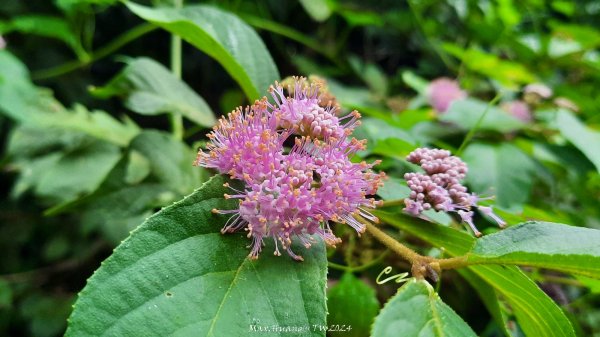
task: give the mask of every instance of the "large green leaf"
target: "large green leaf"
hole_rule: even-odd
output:
[[[175,200],[176,194],[168,190],[168,188],[160,184],[146,183],[132,186],[125,186],[119,189],[102,194],[96,195],[90,197],[91,201],[87,202],[84,206],[77,207],[77,211],[81,213],[81,220],[85,230],[88,231],[95,229],[103,233],[105,238],[117,245],[134,229],[152,214],[155,208],[172,203]]]
[[[199,96],[184,82],[177,78],[167,69],[159,63],[151,59],[142,57],[133,60],[114,78],[104,87],[94,89],[91,93],[102,98],[108,98],[116,95],[125,97],[125,103],[128,108],[141,114],[152,115],[164,113],[178,113],[196,123],[205,126],[212,126],[216,122],[213,112],[203,98]]]
[[[570,112],[562,109],[557,112],[555,122],[555,127],[559,129],[562,135],[583,153],[587,156],[590,161],[594,164],[600,173],[600,132],[594,130],[588,127]]]
[[[397,294],[387,303],[375,321],[372,332],[372,337],[390,337],[394,336],[411,337],[431,336],[442,337],[458,337],[477,336],[466,323],[447,305],[442,301],[431,286],[425,281],[412,279],[399,289]]]
[[[360,152],[360,156],[366,156],[372,153],[375,153],[383,155],[402,159],[417,147],[412,136],[403,129],[391,125],[385,121],[377,118],[367,117],[361,121],[361,125],[356,130],[354,136],[360,139],[366,139],[369,145],[368,149]]]
[[[96,141],[70,152],[62,153],[53,153],[49,155],[37,158],[26,158],[17,162],[17,166],[21,168],[22,173],[14,190],[17,195],[32,187],[38,196],[49,198],[56,201],[64,201],[73,199],[94,191],[101,183],[121,157],[120,151],[116,146],[104,142]]]
[[[125,2],[130,10],[142,18],[178,35],[219,62],[240,85],[250,101],[258,99],[272,83],[281,77],[271,56],[259,36],[245,23],[237,17],[214,7],[203,5],[188,6],[182,9],[166,8],[151,8],[138,5],[132,2]]]
[[[529,156],[513,145],[506,143],[495,145],[479,143],[473,143],[466,148],[462,156],[463,160],[468,164],[469,170],[466,179],[473,191],[481,195],[495,195],[496,203],[500,206],[509,208],[513,206],[519,206],[528,200],[536,171],[535,163]]]
[[[592,277],[600,278],[600,230],[545,222],[526,222],[478,239],[469,255],[469,261],[475,263],[487,263],[518,264],[541,267],[576,273]]]
[[[169,187],[174,191],[183,195],[191,192],[197,186],[201,183],[202,177],[202,169],[193,166],[192,162],[195,155],[189,147],[184,143],[175,139],[169,134],[165,132],[156,130],[147,130],[142,132],[135,138],[131,141],[131,148],[141,154],[148,160],[152,174],[159,182]]]
[[[339,282],[328,291],[328,296],[327,300],[329,313],[328,320],[328,324],[342,327],[339,331],[335,329],[329,333],[332,336],[361,337],[368,336],[375,317],[379,310],[380,305],[377,299],[375,290],[350,273],[346,273],[342,277]]]
[[[27,70],[18,59],[7,52],[0,51],[0,111],[16,121],[19,125],[11,135],[9,152],[21,175],[13,191],[16,195],[31,189],[38,195],[54,202],[62,202],[74,199],[94,191],[99,185],[121,157],[119,146],[124,147],[139,131],[138,127],[130,121],[122,123],[102,111],[90,112],[85,107],[77,105],[69,111],[53,98],[49,91],[37,88],[29,80]]]
[[[7,151],[14,165],[21,173],[13,189],[13,195],[18,196],[31,189],[38,196],[54,202],[62,202],[80,197],[95,190],[118,162],[122,155],[120,150],[116,145],[92,138],[82,133],[68,132],[61,130],[22,126],[18,126],[11,132]]]
[[[45,111],[38,107],[27,107],[31,114],[31,119],[23,121],[23,124],[41,127],[56,128],[81,132],[93,137],[121,146],[125,146],[139,133],[140,129],[131,120],[127,119],[122,123],[104,111],[90,111],[82,105],[75,105],[72,109],[67,110],[62,107],[55,106],[56,110]]]
[[[71,28],[69,24],[65,19],[58,17],[43,15],[22,15],[14,17],[9,21],[0,21],[0,34],[7,34],[13,32],[19,32],[25,34],[29,34],[52,38],[60,40],[72,48],[77,55],[82,58],[86,58],[87,54],[81,45],[79,39]]]
[[[516,89],[521,84],[531,83],[535,81],[535,76],[522,64],[502,59],[495,55],[474,48],[464,49],[454,44],[446,43],[443,46],[444,49],[461,60],[465,66],[471,70],[496,80],[505,86]]]
[[[307,328],[307,335],[324,337],[324,333],[312,326],[326,326],[325,284],[327,263],[324,245],[320,242],[307,250],[300,245],[294,245],[294,250],[304,256],[305,262],[296,262],[289,258],[274,256],[272,243],[267,243],[260,258],[254,261],[247,258],[249,240],[244,233],[222,235],[220,231],[228,217],[211,213],[213,208],[224,209],[234,208],[237,203],[223,199],[225,178],[216,176],[186,198],[156,213],[133,232],[98,269],[79,296],[69,321],[67,336],[119,335],[124,336],[246,336],[251,331],[275,326]],[[284,336],[283,332],[260,332],[265,336]]]
[[[482,130],[490,130],[504,133],[520,129],[525,125],[523,122],[513,117],[501,109],[495,106],[490,106],[489,103],[472,98],[467,98],[452,102],[447,111],[439,117],[441,121],[450,122],[465,130],[470,130],[476,127]],[[479,123],[479,120],[485,112],[485,116]]]
[[[133,137],[139,132],[139,128],[130,119],[122,123],[104,111],[90,111],[80,105],[75,105],[70,111],[54,98],[49,90],[37,87],[30,81],[28,69],[14,56],[6,50],[0,50],[0,112],[23,125],[43,129],[59,129],[63,131],[79,132],[121,146],[126,146]]]
[[[575,336],[574,331],[569,320],[555,302],[551,299],[515,266],[481,265],[468,267],[472,271],[495,289],[498,294],[502,295],[511,306],[518,322],[527,336],[546,336],[550,337],[559,336]],[[423,221],[396,213],[390,213],[376,210],[375,214],[382,220],[394,226],[420,238],[437,247],[443,248],[446,253],[452,256],[466,255],[476,243],[476,239],[468,234],[454,229]]]
[[[366,62],[354,55],[348,57],[349,63],[356,75],[358,75],[367,85],[372,93],[377,97],[387,97],[389,86],[387,75],[385,73],[376,63]]]

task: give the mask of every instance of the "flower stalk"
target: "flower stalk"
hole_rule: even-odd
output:
[[[376,226],[365,219],[360,219],[361,222],[366,225],[366,231],[392,251],[411,264],[411,272],[414,277],[420,279],[427,277],[435,281],[439,278],[439,275],[443,269],[455,269],[465,267],[471,264],[466,255],[457,257],[441,259],[421,255],[413,250],[394,239]]]

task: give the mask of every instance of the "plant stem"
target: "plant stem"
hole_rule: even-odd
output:
[[[404,199],[397,199],[393,200],[389,200],[383,201],[383,203],[382,207],[399,206],[404,206]]]
[[[485,118],[491,106],[495,105],[499,101],[502,96],[502,93],[498,93],[489,103],[486,107],[482,114],[477,121],[473,128],[471,128],[465,137],[459,148],[454,155],[460,156],[462,152],[466,146],[475,134],[480,125]]]
[[[422,256],[411,249],[405,246],[369,222],[365,221],[364,223],[368,232],[379,241],[391,250],[396,253],[409,262],[412,263],[424,256]]]
[[[465,256],[460,256],[456,257],[440,259],[435,259],[433,263],[436,263],[439,267],[441,269],[456,269],[465,267],[471,265],[475,264],[468,261],[468,256],[464,255]]]
[[[417,278],[422,278],[428,275],[432,280],[437,280],[438,276],[442,269],[455,269],[465,267],[472,264],[468,262],[468,255],[450,258],[440,259],[421,255],[408,247],[402,244],[365,219],[359,217],[359,221],[366,225],[366,230],[375,238],[391,250],[410,263],[412,267],[411,270],[413,276]]]
[[[176,34],[172,34],[171,39],[171,70],[173,74],[176,78],[181,79],[182,77],[182,41],[180,37]],[[182,140],[184,132],[183,127],[183,122],[181,114],[178,112],[172,111],[170,115],[170,119],[173,137],[178,140]],[[176,9],[180,9],[183,5],[183,0],[174,0],[174,5]]]
[[[99,49],[84,60],[73,60],[54,67],[37,71],[32,74],[32,80],[40,80],[47,79],[65,74],[86,66],[107,56],[129,43],[159,27],[149,23],[144,23],[129,30]]]

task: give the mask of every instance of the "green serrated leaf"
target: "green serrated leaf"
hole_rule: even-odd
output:
[[[124,179],[126,183],[131,185],[140,183],[144,179],[150,174],[151,168],[149,160],[143,155],[139,151],[131,150],[128,155],[128,162]]]
[[[175,139],[169,134],[165,132],[156,130],[147,130],[142,132],[135,138],[131,141],[131,148],[141,154],[148,160],[152,173],[158,181],[169,187],[174,191],[184,195],[190,192],[202,182],[201,172],[203,169],[192,166],[193,159],[195,155],[189,147],[184,143]]]
[[[154,209],[172,203],[178,196],[172,192],[165,186],[159,184],[146,183],[133,186],[125,186],[119,189],[90,197],[83,206],[79,205],[77,209],[81,214],[82,224],[86,231],[95,229],[103,233],[105,238],[116,245],[126,238],[130,232],[138,226],[153,213]]]
[[[416,148],[415,141],[412,136],[403,129],[394,126],[381,119],[368,117],[362,120],[360,125],[356,130],[354,136],[363,139],[367,139],[369,147],[365,152],[360,154],[364,156],[373,153],[399,158],[403,158]]]
[[[349,63],[353,70],[367,85],[371,91],[376,95],[380,97],[386,97],[388,92],[389,83],[387,77],[381,68],[375,63],[365,62],[358,57],[353,55],[348,58]]]
[[[15,56],[4,50],[0,50],[0,112],[23,125],[44,130],[55,129],[80,133],[121,146],[127,146],[129,142],[139,131],[137,125],[130,120],[120,121],[103,111],[90,111],[80,105],[75,105],[72,109],[68,110],[52,96],[51,92],[47,89],[37,87],[30,81],[28,70]]]
[[[36,35],[61,40],[66,44],[81,58],[86,58],[87,54],[81,45],[78,38],[71,28],[68,22],[63,18],[45,15],[22,15],[14,17],[9,21],[5,22],[0,21],[0,34],[7,34],[13,32]]]
[[[132,2],[125,2],[128,8],[137,15],[181,37],[219,62],[240,85],[250,101],[260,98],[265,90],[276,80],[280,79],[280,75],[272,58],[259,36],[245,23],[234,15],[211,6],[203,5],[188,6],[182,9],[166,8],[151,8],[138,5]]]
[[[565,336],[574,337],[575,333],[569,320],[555,302],[551,299],[530,279],[515,266],[479,265],[468,268],[495,289],[498,294],[502,295],[511,306],[518,322],[527,336]],[[426,241],[439,248],[443,248],[445,252],[451,256],[458,256],[467,254],[476,243],[476,239],[468,234],[451,228],[405,216],[400,213],[392,213],[377,211],[374,214],[384,221],[394,226]]]
[[[328,291],[328,297],[327,301],[329,314],[328,319],[328,325],[336,325],[342,327],[352,327],[347,331],[331,331],[330,336],[360,337],[369,335],[370,328],[379,310],[379,303],[376,296],[375,290],[350,273],[346,273],[342,277],[339,282]]]
[[[501,59],[497,56],[475,48],[464,49],[454,44],[449,43],[445,43],[442,48],[461,60],[465,66],[471,70],[496,80],[505,86],[516,89],[521,84],[531,83],[535,81],[535,76],[523,65],[519,63]]]
[[[587,156],[590,161],[594,164],[600,173],[600,132],[594,130],[588,127],[574,116],[572,112],[562,109],[557,112],[553,126],[560,130],[561,134],[583,153]]]
[[[211,126],[216,122],[213,112],[203,98],[198,95],[184,82],[177,78],[161,64],[151,59],[142,57],[133,60],[114,78],[105,87],[94,88],[91,93],[98,97],[105,98],[117,95],[125,97],[125,103],[128,108],[141,114],[150,115],[165,113],[177,113],[200,125]]]
[[[473,143],[466,148],[462,156],[463,160],[467,163],[469,170],[466,179],[472,190],[480,195],[494,195],[498,206],[509,208],[520,206],[528,200],[536,172],[535,162],[518,148],[508,143],[503,143],[496,145],[477,143]]]
[[[223,199],[225,179],[221,176],[215,176],[192,194],[152,216],[132,233],[97,270],[79,296],[69,321],[67,336],[124,335],[149,336],[245,336],[260,327],[307,327],[306,335],[324,337],[325,333],[311,327],[326,325],[325,285],[327,260],[324,245],[319,243],[308,249],[296,244],[293,249],[304,256],[305,261],[300,263],[285,257],[272,256],[272,246],[269,242],[256,262],[248,259],[248,238],[242,233],[224,235],[219,232],[228,218],[211,212],[212,208],[225,209],[235,207],[235,202]],[[283,336],[281,332],[261,332],[265,336]]]
[[[541,222],[526,222],[483,237],[477,240],[469,256],[469,261],[473,262],[529,265],[570,272],[592,277],[600,278],[600,230],[578,227],[555,223]]]
[[[79,133],[65,132],[53,129],[44,129],[18,126],[12,133],[9,142],[9,152],[14,164],[20,172],[20,176],[13,190],[13,196],[19,196],[30,189],[38,196],[54,202],[62,202],[74,199],[96,190],[122,156],[119,148],[115,145],[95,139]],[[38,144],[34,143],[39,140]]]
[[[397,293],[385,306],[375,321],[372,332],[373,337],[401,336],[409,337],[436,336],[434,337],[477,336],[472,330],[451,308],[442,301],[431,286],[425,281],[412,279],[400,288]]]

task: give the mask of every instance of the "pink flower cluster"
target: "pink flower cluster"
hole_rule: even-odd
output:
[[[445,77],[441,77],[432,81],[428,86],[426,96],[431,106],[439,113],[445,113],[453,102],[467,97],[467,93],[461,89],[457,81]]]
[[[329,226],[330,221],[346,223],[360,233],[366,228],[358,219],[378,220],[366,210],[377,207],[378,202],[366,196],[375,195],[384,175],[371,172],[372,164],[350,162],[349,157],[364,147],[366,142],[348,138],[359,123],[360,115],[355,111],[343,117],[338,116],[339,106],[320,106],[319,86],[307,84],[305,78],[295,78],[294,87],[287,91],[293,93],[290,98],[278,82],[269,89],[275,103],[270,103],[266,97],[243,110],[239,108],[220,120],[209,135],[210,142],[207,146],[207,152],[200,150],[195,165],[211,168],[244,182],[244,189],[238,190],[228,185],[235,193],[224,197],[239,199],[239,208],[231,210],[213,210],[218,214],[232,214],[221,233],[246,230],[252,241],[250,258],[257,259],[265,239],[272,238],[275,244],[275,255],[280,255],[280,247],[296,260],[303,260],[290,249],[292,238],[296,237],[308,248],[314,240],[314,236],[321,237],[329,246],[341,242],[332,232]],[[292,148],[287,150],[284,144],[290,137],[295,137]]]
[[[456,212],[464,222],[470,226],[477,237],[481,235],[473,223],[473,213],[472,208],[476,207],[484,214],[495,220],[500,227],[504,227],[506,223],[494,213],[491,207],[482,206],[477,204],[481,199],[477,195],[468,192],[467,188],[461,184],[461,180],[465,178],[468,170],[467,166],[460,158],[451,155],[450,151],[438,149],[417,148],[406,157],[409,162],[420,165],[425,173],[406,173],[404,177],[411,191],[409,198],[405,198],[405,211],[412,215],[417,216],[426,210],[432,209],[436,211],[451,212]]]
[[[533,121],[533,116],[531,110],[526,102],[521,100],[515,100],[504,103],[501,107],[511,115],[516,118],[525,123],[529,123]]]
[[[432,81],[427,88],[426,95],[428,102],[435,110],[439,114],[445,113],[453,102],[459,100],[467,98],[468,96],[467,92],[462,89],[457,81],[446,77],[441,77]],[[503,104],[502,108],[512,116],[526,123],[533,122],[533,117],[529,106],[524,100],[513,100]],[[524,92],[527,94],[535,94],[543,98],[548,98],[552,93],[551,89],[541,84],[534,84],[525,87]]]

